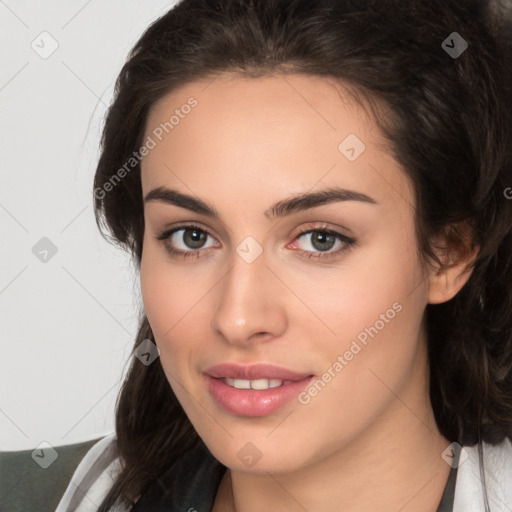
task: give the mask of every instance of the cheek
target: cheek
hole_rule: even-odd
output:
[[[176,302],[175,294],[169,293],[171,284],[169,278],[169,273],[164,271],[164,266],[159,252],[154,249],[151,244],[145,241],[142,256],[140,272],[140,280],[142,297],[146,314],[156,338],[160,338],[156,334],[164,332],[166,322],[168,330],[172,325],[174,320],[173,315],[174,308],[172,304]]]
[[[325,371],[335,363],[340,355],[343,359],[342,370],[338,364],[336,375],[343,375],[332,388],[341,386],[341,393],[346,393],[348,382],[353,404],[355,395],[370,400],[375,387],[382,388],[382,383],[370,372],[370,368],[387,382],[392,383],[405,377],[413,364],[418,350],[418,340],[425,304],[424,287],[420,286],[422,282],[421,268],[416,255],[412,228],[373,237],[371,243],[357,249],[329,276],[316,270],[317,276],[300,277],[305,285],[303,295],[308,297],[308,305],[329,329],[329,333],[322,342]]]
[[[152,329],[156,342],[161,352],[162,361],[172,347],[169,343],[181,321],[185,318],[193,299],[191,288],[184,284],[186,272],[178,272],[177,267],[172,265],[166,258],[165,251],[152,242],[145,243],[141,260],[140,277],[141,291],[145,312]]]
[[[169,373],[174,375],[186,373],[193,370],[193,362],[196,354],[205,338],[205,326],[211,325],[207,310],[209,297],[206,291],[214,285],[207,285],[212,276],[202,275],[202,271],[193,265],[185,266],[172,263],[163,248],[150,242],[144,246],[140,271],[140,285],[145,312],[152,329],[159,350],[163,368]]]
[[[336,344],[338,349],[361,333],[377,322],[380,331],[388,330],[391,324],[399,325],[401,321],[396,313],[397,309],[407,310],[412,316],[421,317],[422,299],[421,294],[422,288],[418,286],[422,281],[420,266],[416,256],[412,227],[399,225],[397,230],[390,229],[385,232],[371,234],[357,246],[349,251],[339,262],[328,267],[314,264],[309,265],[306,272],[304,265],[280,269],[284,280],[300,298],[310,311],[306,311],[297,300],[289,302],[294,305],[290,312],[301,313],[309,319],[309,329],[316,328],[323,330],[326,334],[326,340]],[[413,303],[412,310],[408,304]],[[382,321],[381,315],[386,316]]]
[[[338,334],[335,348],[331,351],[330,364],[334,363],[341,356],[341,366],[337,366],[339,378],[331,391],[341,403],[350,403],[353,414],[365,416],[371,408],[376,413],[392,396],[390,389],[400,389],[411,376],[411,369],[416,367],[418,355],[421,349],[419,337],[425,304],[425,299],[420,266],[415,254],[413,240],[398,235],[392,244],[383,240],[353,266],[345,288],[339,291],[339,312],[332,311],[334,328]]]

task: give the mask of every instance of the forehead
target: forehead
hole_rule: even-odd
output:
[[[234,180],[246,183],[252,191],[270,189],[284,193],[302,192],[313,187],[321,181],[323,185],[353,188],[383,201],[396,201],[397,194],[412,202],[412,189],[405,173],[389,153],[369,109],[361,105],[338,83],[332,79],[307,75],[286,75],[252,78],[229,74],[223,74],[187,84],[161,98],[149,111],[144,138],[152,138],[156,146],[142,160],[142,184],[144,192],[157,186],[182,182],[194,191],[209,192],[233,187]]]

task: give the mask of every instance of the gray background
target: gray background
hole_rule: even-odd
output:
[[[85,441],[113,431],[115,401],[127,367],[127,360],[136,334],[137,306],[141,301],[139,284],[128,255],[105,242],[97,230],[92,207],[92,186],[103,116],[112,96],[113,85],[130,49],[148,25],[177,2],[170,0],[134,1],[120,0],[26,1],[0,0],[0,179],[0,217],[3,242],[0,246],[0,450],[16,450],[34,448],[44,441],[53,446]]]

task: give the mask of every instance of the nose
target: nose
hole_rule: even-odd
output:
[[[217,306],[212,316],[211,327],[218,334],[222,336],[225,341],[233,345],[253,344],[255,339],[262,341],[268,341],[283,334],[287,327],[287,317],[283,301],[285,288],[267,264],[264,251],[255,261],[248,263],[234,251],[232,258],[231,268],[219,284],[217,288]]]

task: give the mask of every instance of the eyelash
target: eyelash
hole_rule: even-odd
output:
[[[315,233],[322,233],[335,236],[345,244],[342,247],[332,252],[317,252],[295,249],[299,254],[308,255],[304,257],[309,259],[326,260],[339,255],[351,249],[356,244],[356,240],[323,225],[298,232],[294,239],[295,240],[306,234]],[[208,231],[195,224],[187,224],[172,228],[171,230],[166,230],[156,237],[157,240],[164,242],[172,236],[176,231],[193,229],[197,230],[209,236],[213,236]],[[201,253],[207,249],[183,251],[170,246],[164,243],[165,249],[169,252],[172,257],[180,257],[185,258],[194,256],[199,258]]]

